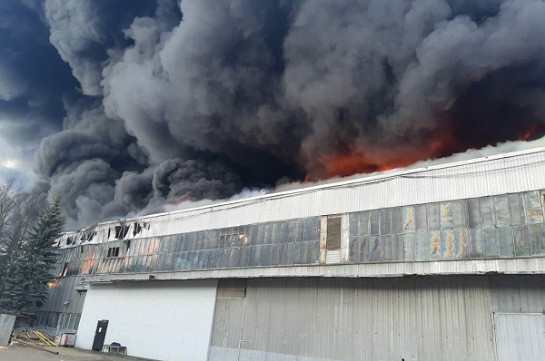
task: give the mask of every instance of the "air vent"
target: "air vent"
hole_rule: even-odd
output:
[[[326,248],[328,251],[335,250],[339,250],[341,246],[341,216],[329,216],[327,219],[327,229]]]

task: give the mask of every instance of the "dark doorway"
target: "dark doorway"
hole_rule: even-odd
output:
[[[102,351],[106,334],[108,324],[109,320],[99,320],[96,328],[95,335],[93,343],[92,350],[97,351]]]

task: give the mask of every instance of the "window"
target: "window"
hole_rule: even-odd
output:
[[[108,249],[107,257],[109,258],[112,257],[119,257],[119,251],[120,247],[112,247]]]
[[[115,229],[115,238],[120,239],[124,239],[126,236],[129,230],[129,225],[122,225],[118,226],[115,226],[114,231]]]
[[[341,216],[327,216],[327,229],[326,244],[326,248],[328,251],[333,250],[339,250],[341,246]]]

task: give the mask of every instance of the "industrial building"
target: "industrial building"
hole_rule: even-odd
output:
[[[530,150],[420,168],[393,171],[337,182],[179,211],[93,225],[77,232],[64,234],[57,242],[59,256],[48,302],[37,316],[36,325],[52,332],[77,331],[76,346],[91,350],[116,341],[126,347],[129,355],[161,360],[224,361],[323,361],[328,360],[509,361],[545,360],[545,233],[544,210],[545,178],[545,147]]]

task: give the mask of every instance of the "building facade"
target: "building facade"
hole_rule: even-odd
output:
[[[423,168],[398,171],[180,211],[94,225],[77,232],[64,234],[57,242],[58,259],[48,301],[37,317],[37,326],[56,332],[77,331],[77,347],[92,348],[98,320],[108,320],[105,343],[118,342],[126,346],[129,355],[165,360],[531,360],[545,353],[545,225],[544,217],[545,149],[539,149]]]

